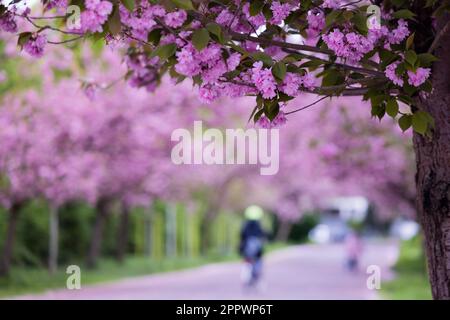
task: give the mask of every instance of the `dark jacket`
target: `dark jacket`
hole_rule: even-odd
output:
[[[241,231],[239,251],[242,256],[244,256],[244,254],[245,248],[250,238],[257,238],[263,241],[267,236],[263,229],[262,229],[261,225],[258,221],[248,220],[250,221],[246,221]],[[256,258],[260,258],[263,254],[263,248],[261,245],[261,249],[257,251]]]

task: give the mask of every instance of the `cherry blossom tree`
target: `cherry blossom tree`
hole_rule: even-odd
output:
[[[448,0],[412,1],[373,0],[369,3],[333,0],[317,1],[273,0],[225,0],[213,1],[169,0],[154,1],[124,0],[77,0],[67,1],[43,1],[44,13],[37,11],[38,16],[23,7],[21,0],[0,6],[0,27],[6,32],[18,32],[19,20],[27,22],[30,27],[20,30],[18,42],[25,52],[35,57],[44,55],[47,45],[73,42],[88,37],[105,40],[112,45],[123,44],[129,65],[128,82],[154,91],[165,73],[180,82],[190,77],[199,88],[200,97],[205,101],[211,102],[222,95],[234,97],[248,95],[257,97],[251,117],[256,121],[282,122],[286,114],[284,105],[296,96],[306,92],[320,95],[322,99],[334,96],[360,96],[371,102],[371,114],[381,118],[386,114],[396,119],[403,130],[414,128],[414,147],[417,157],[417,208],[426,237],[430,276],[434,298],[450,298],[448,262],[449,250],[446,240],[450,232],[448,206],[449,167],[441,164],[449,162],[450,146],[448,138],[450,130],[447,103],[449,99],[448,78],[450,41]],[[80,17],[67,12],[68,5],[77,5],[81,11]],[[409,105],[409,110],[398,111],[399,101]]]

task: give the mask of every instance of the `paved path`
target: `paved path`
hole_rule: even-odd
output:
[[[352,274],[343,269],[343,249],[341,245],[310,245],[294,246],[271,253],[266,258],[264,267],[265,273],[261,288],[255,292],[243,291],[240,281],[241,263],[227,263],[211,264],[206,266],[188,270],[155,275],[136,277],[108,283],[83,287],[81,290],[62,290],[50,291],[43,294],[22,296],[19,299],[378,299],[377,291],[367,289],[366,282],[367,276],[365,272],[367,265],[377,265],[381,267],[381,276],[383,280],[393,276],[388,268],[396,261],[398,249],[396,243],[384,241],[366,244],[361,271],[356,274]]]

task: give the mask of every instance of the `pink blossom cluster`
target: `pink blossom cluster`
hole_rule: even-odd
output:
[[[146,41],[148,34],[157,24],[156,19],[163,19],[166,15],[166,11],[163,6],[157,5],[151,5],[149,1],[140,0],[136,3],[140,6],[131,13],[125,6],[121,5],[120,8],[120,16],[122,24],[130,29],[132,36],[138,39]],[[170,22],[177,22],[181,16],[171,16],[171,18],[168,18]]]
[[[23,47],[26,52],[30,55],[37,58],[42,57],[44,53],[44,49],[46,44],[47,44],[47,39],[45,35],[36,33],[31,35],[27,42],[25,43]]]
[[[85,0],[86,10],[81,13],[81,32],[103,32],[103,25],[107,20],[109,15],[112,13],[113,7],[112,3],[110,1],[100,0]]]
[[[269,68],[263,68],[263,63],[260,61],[253,64],[251,79],[259,92],[260,92],[263,98],[268,99],[274,98],[276,95],[276,87],[277,89],[276,81]]]
[[[14,13],[9,11],[0,16],[0,29],[6,32],[14,33],[17,32],[18,29],[17,24],[15,20]]]
[[[397,68],[400,63],[398,61],[391,64],[386,67],[385,72],[386,77],[392,81],[395,84],[401,87],[402,87],[404,83],[402,77],[398,76],[396,72]]]
[[[217,44],[212,44],[200,51],[197,50],[193,45],[189,43],[182,48],[177,54],[178,62],[175,66],[177,72],[183,75],[192,77],[200,74],[204,84],[212,84],[218,82],[221,76],[227,72],[234,71],[240,62],[240,54],[236,53],[232,53],[226,60],[223,59],[221,46]]]
[[[283,111],[279,111],[278,115],[271,121],[265,116],[261,116],[261,118],[256,122],[256,126],[260,128],[266,129],[279,128],[285,125],[287,121],[286,115]]]
[[[307,31],[308,37],[313,38],[317,37],[325,26],[325,16],[323,12],[321,11],[316,12],[312,11],[309,11],[307,17],[308,27]]]
[[[374,43],[368,38],[360,34],[354,32],[350,32],[345,34],[338,29],[334,29],[333,31],[329,33],[322,36],[322,38],[329,48],[334,51],[337,56],[347,59],[353,62],[357,62],[361,60],[363,56],[374,48]]]
[[[335,9],[339,9],[343,3],[343,1],[341,0],[325,0],[322,5],[322,7],[327,8]]]
[[[157,65],[159,59],[158,57],[150,58],[142,52],[134,54],[130,55],[127,55],[125,60],[128,67],[131,72],[129,79],[130,86],[137,88],[141,87],[145,87],[147,91],[152,92],[156,89],[158,79],[156,69],[149,66]]]
[[[397,28],[396,28],[391,31],[386,32],[387,34],[388,42],[391,44],[398,44],[402,41],[408,36],[409,36],[410,32],[408,28],[408,23],[401,19],[398,22],[398,24]]]
[[[186,20],[187,19],[187,15],[186,11],[182,10],[178,10],[173,12],[167,13],[167,14],[164,19],[166,25],[172,28],[178,28],[182,26]]]
[[[46,2],[45,6],[45,10],[50,10],[54,8],[56,8],[56,11],[59,13],[64,13],[66,7],[67,9],[69,2],[68,0],[50,0]]]
[[[286,19],[289,15],[291,11],[295,8],[292,4],[288,3],[281,3],[278,1],[273,1],[270,8],[272,12],[272,19],[271,17],[270,23],[277,25],[282,23],[284,19]]]
[[[288,95],[293,97],[297,96],[300,92],[300,86],[310,91],[314,90],[315,84],[315,78],[311,73],[307,73],[303,75],[296,74],[289,72],[286,75],[280,88],[280,92],[281,91]]]
[[[429,77],[431,73],[431,68],[424,68],[420,67],[416,69],[418,70],[412,71],[408,70],[407,73],[408,79],[408,83],[414,87],[418,87],[422,85]],[[397,68],[400,63],[401,62],[397,61],[386,67],[385,72],[386,77],[392,81],[395,84],[403,88],[404,83],[403,76],[397,74]]]
[[[407,71],[408,77],[408,83],[413,86],[418,87],[424,83],[429,77],[431,72],[431,68],[423,68],[419,67],[415,72],[413,71]]]

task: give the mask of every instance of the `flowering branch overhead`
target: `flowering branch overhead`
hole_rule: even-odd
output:
[[[270,122],[283,112],[284,105],[305,91],[324,96],[359,95],[372,103],[371,115],[381,118],[386,114],[394,118],[398,118],[398,102],[414,105],[419,95],[425,96],[431,92],[430,66],[437,59],[429,52],[416,50],[414,26],[417,6],[404,1],[384,1],[379,4],[379,16],[374,16],[364,1],[326,0],[227,0],[205,1],[176,0],[44,0],[44,16],[30,15],[30,9],[19,5],[22,1],[0,6],[0,28],[6,32],[18,32],[19,19],[26,19],[36,30],[19,32],[18,44],[29,54],[38,57],[43,56],[46,43],[65,43],[87,38],[102,39],[111,44],[121,43],[127,48],[125,57],[130,73],[128,80],[134,86],[155,90],[166,72],[179,83],[189,77],[199,89],[200,98],[208,104],[221,96],[237,97],[247,95],[256,96],[256,110],[253,114],[254,122],[266,117]],[[422,114],[401,114],[400,126],[404,131],[412,125],[417,132],[424,134],[433,128],[433,119]],[[443,12],[441,1],[433,0],[423,5],[423,10]],[[78,35],[73,39],[47,40],[56,33]],[[69,14],[68,7],[79,7],[79,15]],[[50,23],[42,27],[32,20],[46,19]]]

